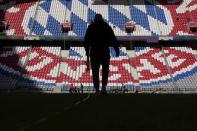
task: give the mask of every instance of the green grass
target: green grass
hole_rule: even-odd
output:
[[[99,96],[91,95],[87,101],[76,106],[73,104],[87,96],[85,95],[61,94],[44,94],[36,93],[38,94],[28,93],[0,93],[0,104],[1,102],[0,111],[0,131],[50,131],[119,131],[146,130],[159,131],[193,131],[196,126],[197,120],[197,95],[177,95],[145,94],[129,94],[121,95]]]

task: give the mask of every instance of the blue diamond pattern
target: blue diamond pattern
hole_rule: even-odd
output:
[[[71,10],[72,4],[72,0],[68,0],[66,1],[66,5],[65,5],[67,9],[68,7],[68,10]]]
[[[60,31],[60,24],[55,18],[50,15],[49,14],[48,19],[46,29],[51,33],[54,35],[58,35]]]
[[[147,14],[151,16],[156,19],[157,19],[155,12],[155,7],[154,9],[155,6],[151,3],[147,1],[145,1]]]
[[[157,14],[157,19],[167,25],[168,24],[166,19],[164,11],[160,8],[156,6],[155,7]]]
[[[150,24],[148,20],[148,16],[150,16],[161,22],[166,25],[168,24],[166,19],[164,10],[159,7],[153,3],[149,1],[145,0],[145,2],[146,12],[140,10],[131,4],[130,9],[132,16],[132,21],[133,21],[141,26],[148,31],[149,31],[154,35],[156,36],[156,32],[155,34],[150,28]],[[88,8],[88,1],[90,0],[80,0],[80,3],[84,5],[88,10],[87,16],[87,20],[85,20],[81,18],[76,14],[72,13],[72,0],[59,0],[60,3],[64,5],[67,9],[71,11],[71,18],[70,16],[71,21],[74,25],[73,28],[73,32],[77,34],[78,36],[82,36],[83,37],[87,28],[87,24],[91,22],[94,18],[94,17],[97,12],[93,11],[92,9]],[[63,35],[63,33],[60,33],[60,24],[55,18],[50,15],[50,10],[52,2],[52,0],[46,0],[46,1],[40,4],[39,6],[48,13],[49,13],[49,18],[48,16],[46,28],[37,22],[36,21],[32,32],[33,32],[38,35],[43,35],[45,31],[46,30],[53,34],[54,35]],[[108,18],[107,22],[109,22],[118,27],[123,31],[124,31],[124,24],[128,21],[130,21],[127,17],[119,11],[117,9],[113,8],[113,5],[109,5],[108,8]],[[30,24],[32,20],[32,17],[29,23]],[[30,28],[30,25],[27,26]]]
[[[88,1],[90,0],[78,0],[81,2],[85,5],[88,6]]]
[[[43,4],[38,5],[45,10],[45,11],[49,13],[51,5],[52,0],[51,2],[51,0],[46,0],[48,1],[41,3]]]
[[[39,35],[44,35],[45,28],[39,23],[36,21],[34,21],[33,29],[32,29],[32,33]],[[32,27],[30,26],[32,26],[33,18],[30,18],[28,25],[28,28],[31,29]]]
[[[76,15],[73,13],[71,15],[71,21],[74,25],[73,26],[73,32],[77,34],[79,36],[84,36],[85,33],[87,28],[87,24],[84,20],[80,18]]]
[[[122,30],[124,30],[124,27],[125,23],[129,21],[129,19],[124,15],[122,13],[115,9],[111,6],[110,5],[108,9],[109,11],[109,21],[114,24],[114,25],[118,27]]]
[[[164,11],[156,5],[153,5],[155,4],[148,2],[150,1],[145,1],[147,14],[160,21],[167,25],[167,21],[166,20]]]
[[[65,6],[67,6],[67,4],[72,3],[71,0],[59,0],[59,2],[60,2]]]
[[[132,20],[136,22],[138,24],[145,28],[145,29],[150,31],[150,28],[148,19],[147,14],[146,14],[140,10],[133,6],[132,7],[131,5],[130,10],[132,13]]]
[[[95,12],[89,8],[88,11],[88,23],[91,23],[94,19],[95,14],[96,16],[96,12]]]

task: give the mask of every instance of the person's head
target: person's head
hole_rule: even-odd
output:
[[[94,22],[103,21],[103,18],[101,14],[96,14],[94,18]]]

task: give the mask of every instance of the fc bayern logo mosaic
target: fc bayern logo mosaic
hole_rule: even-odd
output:
[[[58,29],[60,24],[66,20],[70,21],[74,23],[73,31],[68,34],[70,35],[83,36],[88,25],[91,21],[96,13],[102,13],[104,11],[103,17],[111,26],[115,26],[115,31],[116,35],[127,35],[124,30],[124,23],[132,19],[133,22],[137,24],[138,32],[136,31],[133,35],[141,35],[140,32],[144,32],[144,35],[176,35],[183,34],[190,35],[185,27],[184,29],[181,20],[177,21],[177,17],[184,20],[187,19],[188,13],[189,12],[197,14],[197,4],[196,0],[183,0],[181,4],[172,6],[166,4],[161,0],[156,0],[162,4],[155,3],[151,0],[138,0],[145,4],[140,6],[138,5],[132,5],[123,7],[115,5],[100,5],[101,7],[90,4],[90,0],[73,0],[69,1],[59,0],[46,0],[48,1],[35,2],[31,2],[24,4],[20,4],[8,9],[5,16],[11,29],[6,33],[9,35],[27,35],[31,34],[36,35],[62,35]],[[170,78],[169,71],[166,67],[164,58],[159,50],[149,50],[143,49],[136,53],[137,55],[135,59],[121,59],[121,61],[112,59],[110,67],[109,82],[112,83],[124,83],[131,84],[139,82],[146,85],[156,84],[160,82],[168,82]],[[24,77],[33,78],[39,81],[48,81],[53,80],[54,82],[57,78],[53,76],[53,72],[58,66],[58,56],[55,55],[43,49],[31,50],[35,55],[35,57],[29,60]],[[196,73],[197,71],[197,66],[196,59],[189,48],[185,51],[180,49],[170,48],[165,50],[166,58],[170,65],[170,70],[173,76],[177,80],[186,78]],[[70,61],[64,61],[65,68],[69,68],[74,73],[79,72],[78,77],[74,77],[68,72],[61,72],[62,81],[81,83],[81,82],[88,83],[92,82],[90,73],[89,75],[85,70],[84,60],[80,60],[70,59]],[[12,74],[18,75],[22,67],[19,65],[12,66],[11,62],[17,56],[19,61],[23,61],[27,55],[28,49],[25,49],[15,54],[4,55],[6,54],[0,54],[0,66],[2,70]],[[37,7],[39,8],[35,22],[34,19],[35,11]],[[134,77],[133,72],[136,68],[138,77],[139,78]],[[194,15],[192,19],[197,20],[197,15]],[[160,32],[156,27],[160,28],[164,32]],[[132,12],[132,15],[128,13],[125,11]],[[157,11],[157,15],[152,12]],[[54,12],[59,12],[59,15],[58,15]],[[45,73],[41,72],[45,69]],[[9,63],[4,61],[11,61]],[[9,50],[5,51],[9,53]],[[78,51],[78,55],[81,55]],[[16,18],[18,22],[16,23]]]
[[[132,85],[138,83],[146,85],[153,85],[162,82],[166,83],[169,82],[170,77],[168,69],[167,69],[165,60],[160,50],[158,49],[151,49],[147,50],[146,48],[142,50],[136,51],[136,57],[133,59],[129,59],[121,55],[119,60],[112,58],[110,63],[109,84],[118,83],[123,83]],[[23,77],[30,79],[34,78],[36,80],[40,82],[43,81],[46,83],[51,81],[55,82],[58,78],[59,82],[74,83],[86,83],[84,84],[92,83],[91,73],[86,71],[85,60],[81,59],[76,59],[80,56],[75,57],[75,58],[71,56],[68,60],[64,61],[63,63],[65,70],[60,72],[60,79],[53,72],[59,67],[60,62],[60,58],[56,55],[44,49],[40,48],[36,48],[32,50],[32,56],[29,60],[25,69]],[[164,50],[166,58],[170,67],[171,72],[173,76],[176,80],[183,79],[191,76],[197,72],[197,64],[196,59],[193,53],[194,51],[189,48],[186,50],[175,48],[166,48]],[[24,49],[17,52],[18,54],[13,53],[9,53],[11,49],[3,51],[5,52],[0,55],[0,64],[1,70],[5,71],[9,74],[13,74],[18,75],[19,70],[23,68],[20,63],[26,58],[29,49]],[[19,63],[17,65],[11,64],[13,60],[18,57],[15,63]],[[134,75],[134,71],[136,70],[138,74],[138,79]]]
[[[44,49],[45,48],[36,47],[38,48],[32,48],[31,53],[27,61],[27,57],[30,50],[31,49],[27,47],[19,49],[18,47],[14,48],[4,48],[3,47],[2,52],[0,55],[0,63],[1,71],[6,71],[5,75],[12,75],[16,77],[20,76],[20,73],[18,72],[22,72],[24,78],[28,80],[33,80],[38,82],[51,83],[55,83],[57,75],[55,73],[59,67],[60,59],[57,55]]]
[[[189,34],[187,28],[183,28],[182,20],[177,21],[177,17],[186,20],[189,12],[195,14],[197,11],[197,4],[195,0],[184,0],[180,5],[172,6],[166,4],[162,1],[140,0],[143,5],[131,4],[130,6],[104,5],[92,5],[90,0],[73,0],[69,1],[59,0],[46,0],[48,1],[34,2],[30,2],[26,4],[22,5],[17,5],[7,10],[6,17],[9,17],[8,21],[11,28],[11,30],[7,33],[11,35],[14,34],[27,35],[31,34],[36,35],[63,35],[59,29],[60,24],[66,20],[70,21],[74,24],[73,31],[70,32],[69,35],[84,36],[84,34],[88,25],[92,20],[95,14],[99,13],[103,14],[104,19],[113,27],[117,36],[121,35],[122,36],[126,35],[124,28],[124,23],[130,21],[134,22],[137,26],[137,30],[133,34],[134,36],[143,35],[174,35]],[[38,6],[38,10],[36,20],[34,17],[35,11]],[[192,17],[195,21],[197,19],[196,15]],[[18,23],[13,22],[17,17]],[[18,19],[18,14],[20,14],[20,19]],[[59,12],[58,14],[54,12]],[[157,12],[157,14],[154,13]]]

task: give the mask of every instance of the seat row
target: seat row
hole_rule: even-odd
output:
[[[132,90],[134,87],[149,88],[175,88],[173,87],[185,88],[189,87],[192,88],[196,88],[197,82],[197,64],[196,60],[197,51],[189,47],[164,47],[160,49],[156,48],[146,47],[136,47],[131,51],[135,54],[132,58],[131,56],[124,46],[120,51],[120,57],[115,57],[115,52],[113,48],[110,48],[110,53],[111,57],[110,64],[109,69],[110,67],[108,88],[120,87],[123,85]],[[71,47],[68,51],[68,55],[66,59],[61,60],[60,53],[62,48],[58,47],[4,47],[0,49],[0,73],[1,77],[0,82],[2,86],[6,88],[8,87],[13,88],[17,86],[32,86],[36,87],[41,88],[49,87],[51,89],[55,87],[58,82],[68,86],[72,84],[79,87],[82,83],[87,90],[93,89],[92,76],[91,69],[87,72],[85,51],[83,47]],[[100,71],[100,79],[102,75]]]
[[[59,47],[9,47],[5,47],[1,50],[0,57],[0,67],[2,78],[1,84],[5,85],[7,81],[11,81],[11,83],[15,82],[17,84],[12,84],[12,89],[13,87],[22,86],[27,86],[40,88],[51,87],[51,88],[55,86],[60,64],[60,54],[61,48]]]
[[[5,19],[8,23],[10,25],[6,35],[45,35],[62,36],[64,35],[61,30],[61,24],[67,21],[73,24],[73,30],[66,35],[72,36],[79,36],[84,37],[86,30],[88,26],[93,20],[96,13],[102,14],[105,21],[108,22],[114,31],[116,36],[126,36],[130,35],[135,36],[161,36],[190,35],[196,35],[196,32],[189,31],[188,21],[197,21],[197,13],[195,7],[196,3],[191,0],[184,0],[179,4],[167,4],[162,0],[145,0],[131,1],[127,6],[114,4],[110,5],[103,4],[97,5],[92,4],[91,0],[84,1],[72,0],[68,1],[58,0],[45,0],[39,1],[35,0],[35,1],[21,3],[8,8],[5,14]],[[136,30],[130,34],[126,33],[125,28],[125,22],[133,22],[136,26]],[[180,8],[185,5],[188,5],[184,8]]]

